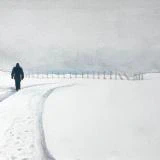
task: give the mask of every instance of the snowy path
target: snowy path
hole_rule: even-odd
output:
[[[15,93],[16,93],[15,90],[16,89],[14,89],[10,87],[11,88],[0,88],[0,102],[1,102],[9,97]]]
[[[3,160],[54,160],[53,156],[49,153],[46,146],[45,137],[43,129],[42,119],[43,111],[44,104],[48,96],[57,88],[68,86],[67,84],[53,84],[37,84],[29,86],[24,87],[21,91],[15,94],[15,92],[10,92],[10,93],[6,90],[3,95],[1,99],[0,108],[0,127],[1,125],[0,134],[0,159]],[[3,96],[7,94],[9,96]],[[3,99],[8,98],[5,100]]]
[[[11,96],[16,93],[15,88],[11,87],[6,88],[8,87],[0,87],[0,102],[1,102],[6,99],[10,97]],[[55,83],[44,83],[40,84],[34,84],[23,87],[22,89],[31,88],[31,87],[44,86],[51,84],[57,84]]]

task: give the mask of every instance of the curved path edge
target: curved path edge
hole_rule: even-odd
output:
[[[47,146],[45,135],[45,133],[43,123],[43,115],[44,111],[45,103],[47,99],[55,90],[64,88],[69,87],[71,87],[75,84],[71,84],[69,85],[59,86],[51,89],[46,92],[42,97],[40,102],[39,103],[40,108],[39,115],[38,124],[39,122],[39,129],[41,140],[41,146],[43,150],[43,155],[44,155],[46,160],[56,160],[54,156],[50,152]]]

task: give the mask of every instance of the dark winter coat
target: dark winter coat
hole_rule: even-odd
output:
[[[11,76],[13,80],[14,77],[15,80],[20,81],[24,79],[24,73],[22,68],[18,65],[15,65],[17,66],[13,68],[12,71]]]

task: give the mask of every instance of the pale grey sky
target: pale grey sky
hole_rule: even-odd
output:
[[[18,60],[27,68],[36,67],[44,68],[51,67],[58,69],[68,68],[71,69],[77,67],[76,69],[83,69],[88,67],[92,68],[103,69],[136,70],[145,70],[160,69],[159,57],[160,47],[160,1],[156,0],[96,0],[24,0],[20,1],[16,0],[0,0],[0,56],[6,58],[9,63],[13,60],[13,63]],[[87,56],[87,60],[83,58]],[[75,59],[77,63],[76,67]]]

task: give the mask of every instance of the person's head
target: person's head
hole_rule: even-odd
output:
[[[16,63],[16,67],[19,67],[20,66],[19,63]]]

